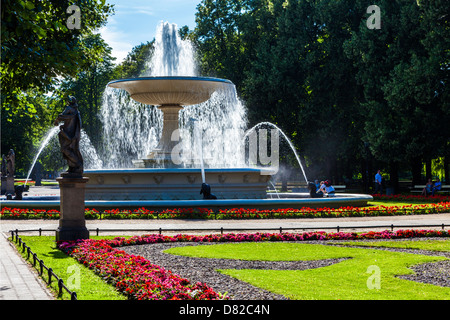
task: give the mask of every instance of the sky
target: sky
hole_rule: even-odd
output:
[[[186,25],[191,29],[195,29],[195,15],[197,6],[202,0],[107,0],[107,3],[115,5],[115,14],[109,17],[106,25],[99,30],[103,38],[112,48],[112,55],[117,58],[116,63],[121,63],[132,48],[142,43],[153,40],[158,25],[161,21],[165,21],[176,24],[180,27]]]

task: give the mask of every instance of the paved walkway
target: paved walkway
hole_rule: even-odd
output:
[[[5,233],[0,233],[0,262],[0,300],[50,300],[54,298],[46,287],[45,283],[39,278],[37,274],[29,265],[18,253],[11,243],[8,241]]]
[[[352,231],[375,230],[376,227],[393,225],[397,228],[413,228],[413,226],[450,224],[450,213],[446,214],[423,215],[413,216],[336,218],[277,219],[257,220],[167,220],[87,220],[86,225],[94,236],[96,227],[108,231],[101,231],[99,235],[113,234],[117,235],[134,234],[143,234],[145,229],[198,229],[215,228],[219,233],[221,226],[225,229],[238,229],[247,228],[251,230],[257,228],[285,228],[313,228],[317,230],[340,226],[341,231]],[[48,229],[53,231],[44,233],[53,235],[59,224],[58,220],[0,220],[0,300],[44,300],[53,299],[43,282],[38,278],[37,274],[19,255],[17,251],[7,239],[9,230],[27,230]],[[368,227],[363,229],[351,229],[351,227],[363,227]],[[124,231],[120,229],[130,229],[134,231]],[[191,234],[201,232],[186,232]],[[337,230],[328,230],[332,232]]]

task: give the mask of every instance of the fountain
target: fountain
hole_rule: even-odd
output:
[[[161,138],[157,146],[146,158],[133,160],[134,168],[89,170],[85,170],[85,176],[90,178],[86,188],[86,200],[192,200],[199,199],[200,183],[204,183],[206,175],[213,189],[220,199],[238,199],[243,197],[251,199],[266,199],[266,188],[270,175],[268,170],[255,168],[185,168],[174,162],[174,155],[173,151],[178,143],[171,138],[178,130],[179,111],[185,106],[196,105],[206,101],[216,92],[229,89],[233,84],[228,80],[214,78],[186,76],[157,76],[118,80],[110,82],[108,86],[126,90],[132,99],[147,105],[157,105],[163,113],[163,128]]]
[[[306,206],[313,207],[339,207],[345,205],[365,205],[372,197],[364,195],[343,194],[339,197],[312,199],[305,193],[277,194],[276,199],[267,194],[268,183],[275,172],[272,168],[245,165],[244,141],[251,131],[264,124],[271,126],[279,131],[289,144],[296,157],[306,181],[306,175],[297,153],[287,136],[275,125],[267,122],[259,124],[245,133],[245,110],[237,97],[234,84],[229,80],[196,75],[192,46],[179,38],[175,24],[161,23],[158,30],[152,59],[149,63],[150,73],[137,78],[115,80],[108,83],[104,96],[104,107],[101,114],[104,124],[104,135],[107,142],[102,159],[104,166],[84,170],[84,176],[89,178],[85,193],[86,207],[103,208],[117,208],[150,207],[156,209],[191,207],[226,208],[294,208]],[[217,199],[205,198],[200,194],[206,181]],[[56,198],[54,203],[33,201],[34,207],[56,207]],[[194,139],[189,138],[189,127],[195,124]]]
[[[226,167],[221,164],[206,165],[203,160],[211,161],[211,156],[218,158],[236,158],[237,149],[232,150],[226,157],[218,157],[216,150],[208,152],[208,159],[203,159],[203,145],[197,137],[191,144],[187,143],[190,139],[181,136],[180,122],[186,124],[194,118],[199,118],[196,109],[208,108],[202,115],[207,119],[219,108],[210,108],[210,104],[219,104],[228,99],[233,103],[237,103],[234,84],[230,80],[196,76],[192,47],[188,41],[181,41],[175,24],[162,23],[159,27],[152,59],[149,64],[151,71],[149,75],[137,78],[116,80],[108,83],[107,87],[122,91],[126,91],[131,99],[147,108],[155,105],[162,114],[152,127],[162,126],[159,140],[156,146],[150,149],[144,143],[136,141],[136,145],[140,146],[148,154],[143,154],[142,150],[136,150],[137,159],[131,159],[132,167],[118,167],[90,170],[85,170],[85,176],[90,178],[86,188],[86,200],[121,201],[196,200],[200,199],[201,184],[207,180],[218,199],[266,199],[267,182],[270,178],[271,171],[266,169],[242,167],[242,164],[237,162]],[[177,151],[180,147],[195,152],[180,159]],[[214,125],[216,130],[207,134],[221,137],[223,125]],[[222,147],[222,141],[207,141],[208,146]],[[208,121],[198,119],[196,133],[202,129],[202,124]],[[200,167],[195,166],[196,160],[200,160]],[[105,120],[110,114],[104,113]],[[133,140],[125,142],[133,145]],[[186,163],[195,163],[189,167]],[[122,93],[115,91],[112,95]],[[182,121],[184,117],[190,120]],[[182,110],[188,107],[193,109]]]

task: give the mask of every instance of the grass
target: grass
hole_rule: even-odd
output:
[[[288,271],[284,270],[240,270],[228,269],[221,272],[269,291],[287,296],[291,299],[314,299],[373,300],[377,299],[390,300],[397,300],[450,299],[450,288],[441,287],[400,279],[397,275],[413,274],[413,270],[407,268],[416,264],[445,260],[446,258],[368,249],[328,246],[317,244],[279,243],[241,243],[237,244],[225,244],[174,248],[166,251],[170,253],[197,257],[251,260],[278,260],[282,261],[327,259],[332,258],[352,258],[333,265],[316,269]],[[380,272],[380,289],[372,289],[371,285],[375,275],[371,273],[371,266],[375,266]]]
[[[339,242],[338,245],[354,245],[372,247],[385,247],[390,248],[413,249],[424,250],[437,251],[450,252],[450,240],[422,240],[418,241],[404,240],[398,240],[396,241],[385,241],[363,242],[354,241],[348,242]]]
[[[49,236],[21,236],[22,240],[29,246],[34,253],[36,253],[38,258],[43,260],[45,265],[53,269],[54,273],[63,279],[65,285],[77,293],[78,300],[126,300],[126,297],[121,294],[112,286],[108,284],[99,277],[91,270],[65,254],[57,248],[53,237]],[[56,281],[53,281],[49,288],[57,295],[58,289]],[[70,299],[69,294],[63,289],[63,295],[58,298],[66,300]],[[45,281],[47,284],[48,278],[44,269]],[[23,257],[26,258],[26,254],[19,250]]]
[[[383,206],[387,207],[396,206],[417,205],[426,204],[430,204],[430,202],[421,201],[413,202],[403,202],[393,201],[389,201],[373,200],[375,201],[370,201],[367,203],[369,207],[370,206]]]

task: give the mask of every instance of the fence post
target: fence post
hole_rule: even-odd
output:
[[[63,284],[63,280],[61,279],[59,279],[58,282],[59,293],[58,294],[60,297],[62,294]]]
[[[392,233],[394,229],[394,225],[392,224],[391,224],[391,229]]]
[[[338,225],[337,227],[337,231],[339,234],[340,230],[340,227]]]
[[[42,230],[43,229],[39,228],[39,236],[43,235],[42,234]]]
[[[49,268],[48,271],[48,283],[50,286],[51,282],[52,272],[52,268]]]
[[[18,237],[19,239],[18,234],[18,229],[15,230],[16,236],[16,244],[18,241]]]
[[[71,300],[77,300],[77,296],[76,292],[72,292],[71,295]]]
[[[40,275],[44,274],[43,273],[43,260],[40,260],[39,258],[40,270]]]

